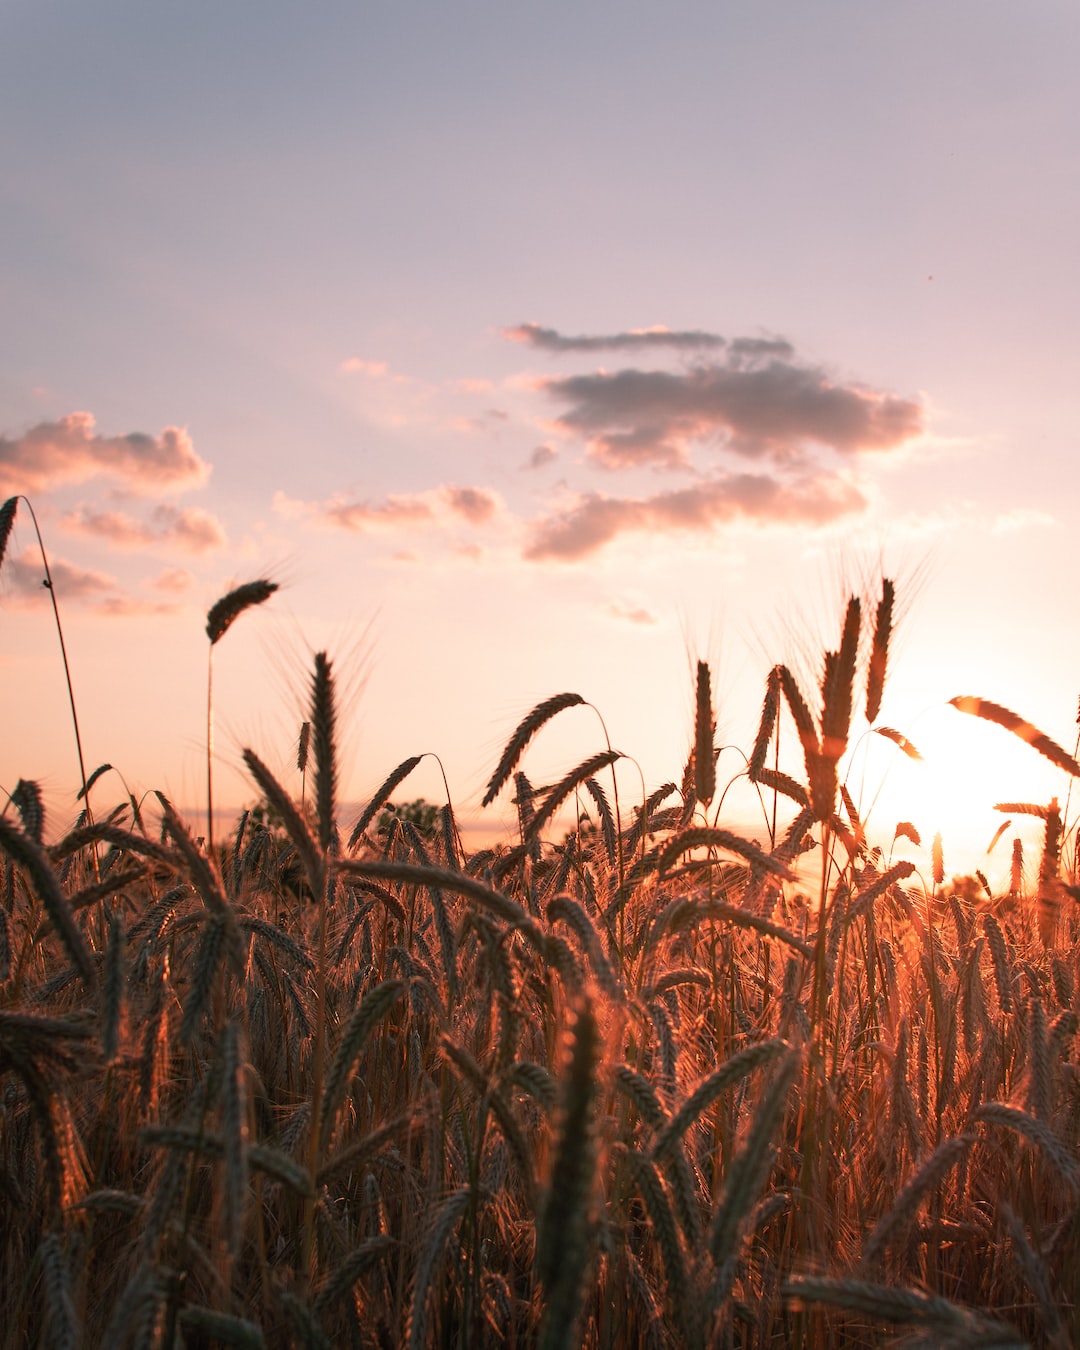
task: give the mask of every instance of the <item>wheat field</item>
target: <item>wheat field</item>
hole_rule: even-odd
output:
[[[243,756],[264,808],[212,847],[197,839],[163,796],[144,812],[126,793],[109,803],[109,773],[89,775],[95,813],[46,844],[39,789],[20,781],[0,819],[3,901],[0,907],[0,1350],[22,1347],[589,1347],[1073,1346],[1080,1335],[1080,1109],[1075,831],[1056,803],[1010,805],[1045,822],[1042,856],[1026,869],[1017,843],[1009,888],[996,894],[981,876],[947,879],[938,848],[928,877],[900,858],[913,826],[876,841],[844,779],[852,724],[869,726],[915,755],[904,735],[881,723],[894,595],[887,581],[875,606],[851,600],[815,690],[775,666],[744,771],[762,796],[764,825],[756,841],[725,827],[717,777],[710,667],[698,663],[695,723],[673,757],[677,778],[634,804],[614,792],[616,750],[584,745],[578,766],[541,790],[528,780],[529,746],[580,695],[554,695],[520,722],[491,776],[485,802],[513,798],[520,826],[512,842],[467,854],[449,803],[425,827],[385,809],[419,761],[398,765],[355,821],[338,821],[334,669],[325,653],[316,658],[295,789],[280,783],[254,749]],[[1080,769],[1066,752],[997,704],[956,702],[1022,736],[1069,775]]]

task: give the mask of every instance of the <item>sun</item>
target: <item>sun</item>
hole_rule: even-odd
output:
[[[947,875],[980,870],[995,884],[1008,874],[1012,837],[1022,838],[1029,876],[1033,872],[1041,844],[1042,826],[1038,817],[995,809],[1011,803],[1047,804],[1056,796],[1064,810],[1069,792],[1069,775],[1003,728],[966,715],[943,701],[925,708],[900,729],[921,757],[915,760],[883,735],[868,731],[852,752],[848,786],[859,785],[864,811],[870,814],[867,833],[879,844],[902,821],[913,823],[927,851],[934,836],[941,833]],[[994,838],[1005,821],[1012,823],[1000,838]]]

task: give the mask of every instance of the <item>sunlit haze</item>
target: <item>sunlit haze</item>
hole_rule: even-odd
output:
[[[481,812],[482,790],[514,725],[541,698],[571,689],[590,701],[546,727],[524,767],[540,785],[610,742],[629,756],[618,777],[626,803],[682,773],[693,733],[693,668],[700,657],[713,667],[718,743],[750,750],[770,665],[787,660],[813,695],[851,590],[875,605],[883,575],[896,579],[899,619],[879,722],[911,739],[918,763],[856,719],[846,772],[872,836],[888,853],[897,821],[912,821],[924,845],[897,844],[924,871],[939,830],[948,871],[1006,872],[1014,833],[1037,846],[1038,821],[1018,818],[989,856],[1002,802],[1066,800],[1068,777],[1006,731],[948,707],[950,697],[974,693],[1014,709],[1072,752],[1080,677],[1080,631],[1069,615],[1073,530],[1080,526],[1076,432],[1080,97],[1075,76],[1080,10],[1056,3],[562,3],[149,5],[16,0],[0,20],[0,345],[0,499],[23,493],[34,505],[53,569],[89,770],[108,761],[137,792],[162,788],[196,824],[205,811],[206,611],[230,586],[264,576],[281,586],[269,602],[241,616],[214,651],[218,807],[229,817],[258,797],[240,759],[249,744],[298,792],[295,753],[313,652],[328,650],[342,690],[343,818],[406,756],[435,751],[471,839],[508,829],[510,791]],[[0,573],[0,663],[7,697],[0,784],[41,783],[52,834],[74,818],[79,781],[62,663],[32,522],[21,505]],[[741,827],[762,837],[766,819],[743,783],[728,802]],[[428,758],[401,790],[444,801],[439,763]],[[123,800],[120,780],[104,780],[100,804]],[[746,766],[723,751],[721,786]]]

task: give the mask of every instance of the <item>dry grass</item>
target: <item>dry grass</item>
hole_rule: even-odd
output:
[[[1074,828],[1052,803],[1036,885],[994,896],[975,878],[920,881],[911,864],[882,853],[842,778],[858,681],[875,718],[882,702],[893,600],[887,586],[868,635],[851,604],[813,710],[784,666],[773,669],[749,769],[765,800],[768,838],[747,841],[701,810],[715,797],[709,669],[699,669],[690,771],[626,820],[604,786],[617,753],[602,748],[548,789],[534,790],[519,767],[531,739],[577,695],[548,699],[518,726],[487,788],[492,798],[515,774],[523,835],[515,845],[467,856],[448,807],[430,837],[402,822],[378,839],[366,827],[417,761],[409,758],[385,780],[341,850],[335,811],[334,672],[320,655],[312,685],[313,811],[296,803],[251,750],[245,761],[280,826],[251,825],[208,855],[163,798],[160,839],[123,809],[47,848],[39,841],[30,790],[0,820],[4,896],[0,974],[0,1347],[402,1346],[693,1347],[1073,1345],[1080,1331],[1080,1076],[1075,1057],[1078,917],[1063,859],[1075,854]],[[576,797],[596,826],[549,838],[558,806]],[[806,783],[780,772],[780,740],[803,751]],[[999,724],[1047,747],[987,703]]]

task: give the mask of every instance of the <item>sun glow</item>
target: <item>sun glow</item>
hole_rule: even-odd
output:
[[[1038,817],[995,809],[1001,804],[1026,803],[1046,806],[1055,795],[1064,807],[1069,789],[1069,776],[1008,731],[966,715],[944,702],[924,709],[904,726],[904,733],[922,757],[915,761],[888,740],[870,732],[852,754],[848,790],[860,785],[871,839],[883,845],[899,822],[910,821],[919,833],[927,860],[934,834],[942,835],[946,875],[981,870],[996,888],[1008,873],[1012,838],[1022,838],[1029,876],[1036,865],[1043,827]],[[1012,821],[1000,838],[994,838],[1005,821]]]

